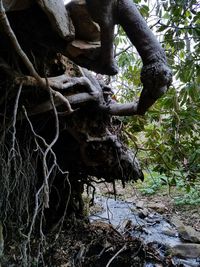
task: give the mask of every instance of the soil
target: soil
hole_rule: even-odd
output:
[[[10,242],[8,254],[4,256],[0,264],[1,267],[16,267],[20,266],[41,267],[117,267],[140,267],[149,266],[145,263],[156,263],[150,266],[174,267],[170,256],[163,258],[159,255],[157,249],[152,246],[146,246],[140,238],[133,237],[129,234],[123,235],[110,225],[106,223],[100,222],[90,223],[87,221],[76,220],[72,222],[68,221],[68,225],[65,225],[65,230],[60,231],[59,235],[54,232],[47,234],[44,244],[39,240],[36,239],[32,241],[32,250],[29,256],[30,263],[26,264],[21,256],[16,245],[11,243]],[[45,249],[40,255],[37,248],[41,247],[45,244]]]

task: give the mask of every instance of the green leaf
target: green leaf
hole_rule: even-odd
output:
[[[141,5],[140,10],[140,14],[141,12],[142,16],[147,17],[149,16],[149,7],[146,5]]]

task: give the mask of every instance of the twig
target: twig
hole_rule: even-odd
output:
[[[48,206],[48,203],[49,197],[45,195],[49,193],[48,186],[48,176],[44,177],[44,182],[38,190],[36,194],[35,195],[35,207],[32,220],[27,237],[27,242],[30,242],[31,232],[32,234],[34,223],[35,225],[36,218],[38,214],[39,206],[39,197],[42,192],[44,192],[45,196],[44,206]],[[27,122],[28,121],[32,131],[37,138],[41,139],[46,147],[46,151],[52,151],[52,146],[50,146],[52,143],[49,146],[46,142],[42,137],[36,134],[33,128],[33,126],[28,116],[25,108],[23,106],[25,117],[27,118]],[[43,154],[43,170],[45,175],[47,175],[47,165],[45,162],[44,152]],[[55,158],[55,154],[53,154],[54,156]],[[51,141],[54,142],[54,141],[55,140]],[[57,134],[56,135],[57,137]],[[54,164],[53,165],[54,167]],[[52,168],[51,169],[52,171]]]
[[[12,145],[11,150],[13,158],[15,155],[15,147],[16,131],[16,127],[17,115],[19,100],[23,84],[21,83],[19,87],[18,92],[16,98],[14,109],[13,120],[12,126],[13,130],[12,139]]]
[[[115,54],[115,57],[117,57],[123,53],[124,53],[128,50],[133,47],[132,44],[130,45],[121,51]]]
[[[28,116],[26,109],[24,107],[24,113],[27,120],[30,126],[32,132],[36,138],[42,141],[46,149],[43,153],[40,146],[40,149],[43,155],[43,165],[45,178],[44,176],[44,182],[36,194],[35,199],[36,202],[35,207],[34,215],[32,221],[31,228],[30,226],[29,237],[30,235],[38,212],[39,204],[39,196],[43,189],[45,192],[46,203],[44,204],[47,208],[48,206],[48,191],[49,193],[48,184],[48,180],[50,175],[56,166],[61,173],[66,175],[66,179],[69,187],[69,190],[67,199],[63,216],[62,217],[54,229],[56,228],[58,224],[60,225],[59,230],[56,236],[56,240],[57,239],[60,233],[64,220],[66,216],[68,205],[70,200],[71,192],[71,185],[68,176],[69,175],[68,171],[63,171],[60,167],[57,162],[56,155],[52,148],[56,141],[58,137],[59,133],[58,115],[56,111],[54,103],[52,103],[53,108],[54,106],[54,111],[56,118],[56,133],[54,138],[51,144],[47,144],[47,143],[43,137],[39,135],[35,132],[32,124]],[[48,171],[46,159],[47,155],[50,151],[53,156],[54,160],[54,161],[50,169]],[[38,144],[37,140],[36,143]],[[46,190],[45,188],[46,185]]]
[[[59,228],[57,233],[56,236],[55,240],[57,240],[61,232],[63,226],[64,220],[66,216],[69,203],[71,195],[71,184],[69,180],[69,172],[63,172],[59,167],[59,172],[60,170],[62,174],[66,174],[66,178],[69,188],[68,196],[67,199],[64,212],[63,215],[52,231],[59,225]]]
[[[109,267],[113,260],[122,252],[127,249],[126,244],[110,259],[106,266],[107,267]]]
[[[4,243],[3,230],[3,226],[1,220],[0,223],[0,260],[3,255],[4,245]]]

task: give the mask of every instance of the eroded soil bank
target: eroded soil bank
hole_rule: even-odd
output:
[[[79,220],[72,217],[65,222],[60,232],[56,228],[52,228],[43,240],[32,240],[33,248],[29,253],[30,257],[31,266],[64,267],[116,267],[120,266],[135,267],[200,267],[200,233],[198,230],[199,215],[197,207],[190,208],[190,213],[191,225],[186,215],[187,209],[181,213],[181,209],[176,211],[171,202],[167,201],[167,197],[165,198],[160,196],[148,197],[141,196],[139,192],[132,189],[130,185],[124,190],[120,185],[116,184],[116,201],[113,196],[113,189],[111,185],[105,185],[98,185],[93,206],[86,208],[91,198],[85,197],[86,214],[90,213],[89,220],[84,218]],[[17,246],[17,244],[11,241],[9,245],[2,262],[2,267],[13,266],[25,266],[20,257],[22,248]],[[38,246],[43,253],[44,257],[38,254]],[[196,214],[196,218],[192,219],[192,214]]]

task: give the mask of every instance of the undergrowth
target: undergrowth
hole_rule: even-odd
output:
[[[143,182],[137,182],[136,187],[143,195],[155,195],[159,194],[160,195],[168,193],[170,197],[174,200],[174,204],[179,205],[199,205],[200,203],[200,181],[199,179],[195,180],[195,183],[191,181],[185,181],[182,179],[178,179],[176,176],[176,179],[172,178],[169,179],[169,178],[164,175],[160,175],[158,172],[152,171],[151,171],[143,173],[145,178]]]

